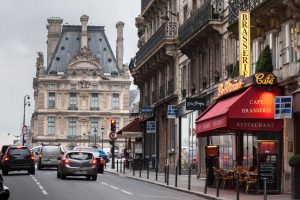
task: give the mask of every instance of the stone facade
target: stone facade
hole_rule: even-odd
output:
[[[130,83],[128,66],[122,64],[123,60],[123,32],[124,22],[119,22],[117,28],[118,34],[117,47],[117,52],[118,58],[116,59],[111,49],[102,26],[88,26],[88,16],[84,15],[80,18],[81,26],[62,25],[63,20],[59,18],[48,18],[47,67],[44,67],[44,60],[43,53],[39,51],[36,66],[36,76],[33,81],[35,107],[31,121],[32,143],[33,146],[43,143],[59,143],[68,148],[75,146],[93,146],[109,148],[110,119],[114,118],[117,122],[117,129],[128,123],[129,117],[129,91]],[[117,140],[116,144],[120,149],[124,147],[124,140]]]

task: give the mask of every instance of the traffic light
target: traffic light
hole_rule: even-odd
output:
[[[115,132],[116,130],[116,120],[115,119],[111,119],[111,132]]]

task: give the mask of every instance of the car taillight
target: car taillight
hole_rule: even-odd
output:
[[[70,164],[70,160],[66,159],[64,159],[63,162],[65,164]]]
[[[101,157],[99,162],[102,164],[106,161],[102,158]]]
[[[90,163],[94,165],[98,164],[97,163],[97,161],[98,160],[94,159],[93,160],[92,159]]]
[[[8,161],[9,159],[8,155],[7,157],[6,155],[4,158],[4,161]]]
[[[39,153],[39,158],[42,158],[42,153]]]
[[[31,154],[30,158],[31,160],[35,160],[34,155]]]

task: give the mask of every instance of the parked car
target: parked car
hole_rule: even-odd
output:
[[[13,171],[28,170],[28,173],[33,174],[35,174],[35,168],[34,157],[32,153],[28,147],[26,146],[9,146],[2,160],[2,174],[7,176],[8,172]]]
[[[43,168],[48,167],[46,168],[53,167],[57,167],[58,165],[58,159],[60,156],[61,158],[64,153],[64,148],[59,145],[42,145],[40,150],[39,153],[38,165],[37,163],[38,170],[40,170]]]
[[[43,146],[37,146],[32,148],[31,149],[31,150],[35,158],[35,162],[38,162],[39,158],[39,152],[41,151],[41,147]]]
[[[74,150],[83,151],[87,151],[92,152],[94,156],[97,161],[97,163],[98,173],[99,173],[103,174],[104,172],[104,168],[106,161],[105,157],[101,155],[102,154],[98,151],[101,149],[95,149],[91,147],[75,147]],[[107,157],[105,153],[102,151],[105,155]]]
[[[97,161],[94,156],[92,152],[88,151],[81,151],[75,150],[73,151],[69,151],[64,154],[63,157],[58,158],[59,162],[58,161],[57,178],[67,179],[65,178],[68,176],[86,176],[87,179],[97,180]]]
[[[2,168],[2,161],[3,157],[6,152],[7,148],[11,145],[3,145],[1,149],[0,156],[0,168]]]
[[[95,149],[93,150],[99,152],[101,157],[104,158],[105,162],[105,163],[109,163],[110,162],[110,158],[109,160],[107,153],[106,154],[103,150],[99,149]]]
[[[3,185],[3,181],[4,183],[2,175],[0,173],[0,199],[3,200],[8,200],[10,195],[10,193],[9,188]]]

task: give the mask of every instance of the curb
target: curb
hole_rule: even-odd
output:
[[[180,188],[173,186],[168,185],[158,182],[145,179],[137,177],[134,177],[117,173],[118,172],[106,171],[105,169],[105,172],[127,178],[144,182],[152,184],[161,186],[167,188],[183,192],[199,196],[207,199],[214,200],[229,200],[225,198],[219,198],[212,195],[202,193],[193,191]]]

